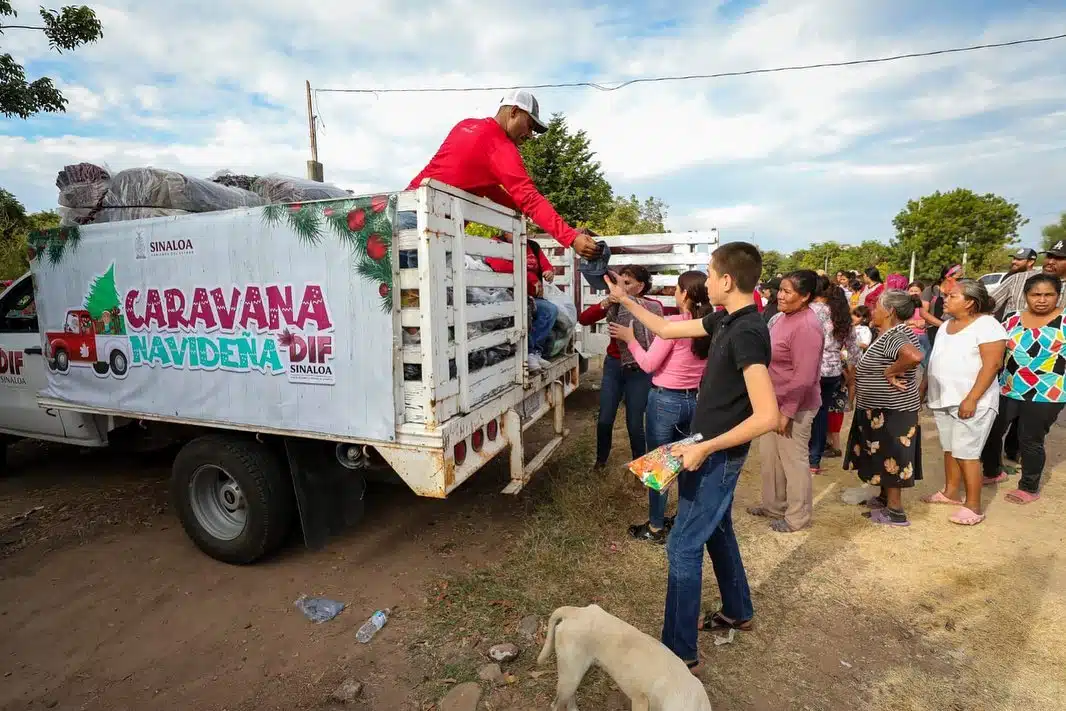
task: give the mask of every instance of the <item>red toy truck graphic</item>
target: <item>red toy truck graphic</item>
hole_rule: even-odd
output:
[[[121,379],[127,374],[131,357],[129,341],[125,335],[109,332],[112,321],[95,321],[86,309],[68,311],[62,332],[46,332],[47,362],[52,369],[60,373],[66,373],[71,365],[91,366],[98,376],[112,375]]]

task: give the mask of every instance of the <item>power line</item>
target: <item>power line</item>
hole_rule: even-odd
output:
[[[425,87],[374,89],[370,88],[331,88],[315,89],[316,93],[348,93],[371,94],[398,93],[458,93],[528,89],[591,88],[605,92],[615,91],[635,84],[714,79],[744,76],[885,63],[908,59],[928,57],[1048,42],[1066,39],[1066,33],[1056,35],[928,51],[852,60],[713,73],[707,74],[674,75],[638,78],[616,82],[611,86],[588,81],[511,86]]]

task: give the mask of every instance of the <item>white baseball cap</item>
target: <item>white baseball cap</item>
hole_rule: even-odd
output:
[[[534,95],[529,91],[522,89],[508,91],[501,99],[499,105],[500,107],[513,106],[526,111],[532,118],[534,125],[534,131],[538,133],[543,133],[548,130],[548,126],[541,119],[539,113],[539,103]]]

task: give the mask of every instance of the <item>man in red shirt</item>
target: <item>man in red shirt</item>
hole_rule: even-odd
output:
[[[464,119],[453,128],[426,167],[412,180],[407,189],[416,189],[425,177],[435,179],[523,213],[565,247],[572,246],[583,257],[592,258],[598,255],[599,248],[594,238],[571,227],[539,192],[527,172],[518,149],[534,132],[543,134],[548,128],[539,115],[539,103],[529,91],[513,89],[501,99],[495,118]]]

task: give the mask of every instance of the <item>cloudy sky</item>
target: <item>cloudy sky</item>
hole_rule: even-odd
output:
[[[182,0],[156,5],[128,0],[91,3],[105,27],[102,41],[66,55],[51,54],[40,34],[10,30],[0,44],[26,64],[29,76],[51,75],[71,102],[66,115],[0,121],[0,183],[35,211],[55,205],[55,173],[68,162],[103,161],[114,170],[143,165],[171,168],[205,177],[217,171],[303,174],[309,157],[304,80],[319,88],[381,88],[549,83],[712,72],[872,57],[1066,32],[1066,3],[1017,0],[640,0],[636,2],[423,0],[284,2],[280,0]],[[849,242],[892,236],[891,219],[909,197],[960,186],[1013,198],[1032,221],[1023,231],[1023,242],[1036,243],[1040,227],[1066,208],[1066,41],[860,67],[724,79],[636,85],[609,94],[588,89],[539,90],[544,112],[564,111],[573,127],[586,130],[616,192],[660,196],[670,205],[669,228],[680,230],[719,227],[726,238],[755,238],[762,247],[790,250],[825,238]],[[320,152],[327,180],[362,192],[401,188],[423,166],[455,120],[493,113],[500,92],[453,94],[319,94]],[[36,18],[37,1],[14,0],[22,21]]]

